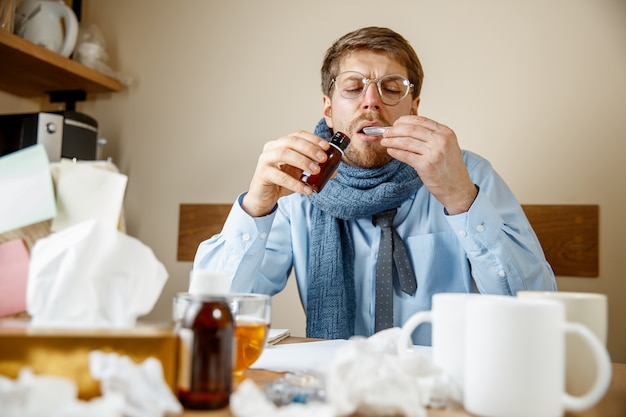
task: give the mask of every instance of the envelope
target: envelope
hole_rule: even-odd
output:
[[[29,253],[22,239],[18,239],[3,243],[0,243],[0,317],[26,311],[26,303],[25,305],[29,260]]]
[[[48,158],[45,148],[41,145],[34,145],[6,155],[0,158],[0,197],[2,202],[0,206],[0,234],[12,230],[49,219],[54,218],[57,213],[56,209],[54,191]]]
[[[52,220],[51,231],[59,231],[87,220],[98,220],[117,227],[121,215],[124,195],[128,178],[126,175],[93,166],[89,164],[64,161],[58,167],[56,185],[58,215]]]

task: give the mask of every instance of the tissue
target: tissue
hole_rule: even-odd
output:
[[[30,368],[25,367],[21,369],[17,379],[13,380],[0,375],[0,393],[1,415],[5,417],[82,417],[86,416],[95,417],[124,417],[122,413],[123,400],[121,397],[111,396],[107,398],[98,398],[88,402],[77,400],[77,389],[74,382],[65,378],[46,375],[35,375]]]
[[[260,389],[250,381],[244,381],[231,397],[231,411],[236,417],[307,416],[334,416],[339,417],[357,415],[365,417],[399,416],[412,417],[427,417],[427,408],[461,408],[461,393],[458,387],[449,376],[433,363],[430,355],[417,352],[404,355],[397,355],[397,343],[401,329],[393,328],[379,332],[368,338],[352,338],[338,348],[333,356],[330,367],[325,377],[326,403],[312,401],[302,405],[293,403],[283,407],[276,407]]]
[[[127,356],[123,356],[113,353],[105,353],[101,351],[93,351],[89,353],[90,370],[94,378],[101,381],[101,389],[104,397],[119,395],[124,398],[123,413],[125,417],[159,417],[171,413],[181,413],[183,410],[181,405],[175,397],[164,380],[162,367],[160,361],[154,358],[148,358],[139,365],[135,365]]]
[[[27,310],[31,317],[33,326],[61,327],[117,328],[134,326],[138,317],[150,312],[157,300],[168,277],[167,271],[154,255],[151,249],[139,241],[100,221],[88,220],[52,234],[37,241],[31,251],[26,301]]]
[[[330,402],[338,416],[347,416],[356,413],[361,416],[385,416],[426,417],[426,407],[438,408],[449,405],[454,405],[460,397],[449,377],[434,365],[430,357],[423,354],[397,355],[397,342],[400,332],[400,327],[380,331],[369,338],[354,338],[340,348],[336,353],[328,375],[326,388]]]
[[[160,361],[154,358],[148,358],[139,364],[135,364],[129,357],[95,350],[89,353],[89,362],[91,375],[101,383],[102,396],[86,401],[77,398],[78,389],[74,381],[62,377],[46,375],[35,375],[28,366],[21,369],[17,379],[13,380],[0,375],[0,416],[5,417],[143,417],[162,417],[166,415],[183,413],[182,407],[165,382]]]

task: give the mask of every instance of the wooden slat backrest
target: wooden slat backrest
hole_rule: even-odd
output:
[[[181,204],[179,214],[178,244],[177,249],[177,261],[193,261],[197,249],[199,244],[213,235],[219,233],[230,211],[232,204]]]
[[[547,258],[557,276],[597,277],[599,273],[599,207],[595,205],[523,205],[524,210],[539,239]],[[231,208],[231,204],[180,204],[180,210],[177,261],[192,261],[198,246],[202,241],[219,232]]]
[[[523,205],[524,210],[541,244],[547,259],[552,267],[556,276],[595,277],[599,276],[599,205]]]

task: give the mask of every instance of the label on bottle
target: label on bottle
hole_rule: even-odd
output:
[[[178,389],[190,390],[191,380],[191,370],[193,358],[192,355],[192,351],[194,340],[194,333],[192,329],[186,328],[179,328],[179,344],[178,367]]]

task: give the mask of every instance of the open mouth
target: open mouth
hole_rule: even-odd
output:
[[[373,136],[380,136],[384,134],[390,127],[388,126],[367,126],[369,127],[364,127],[361,131],[362,133]]]

